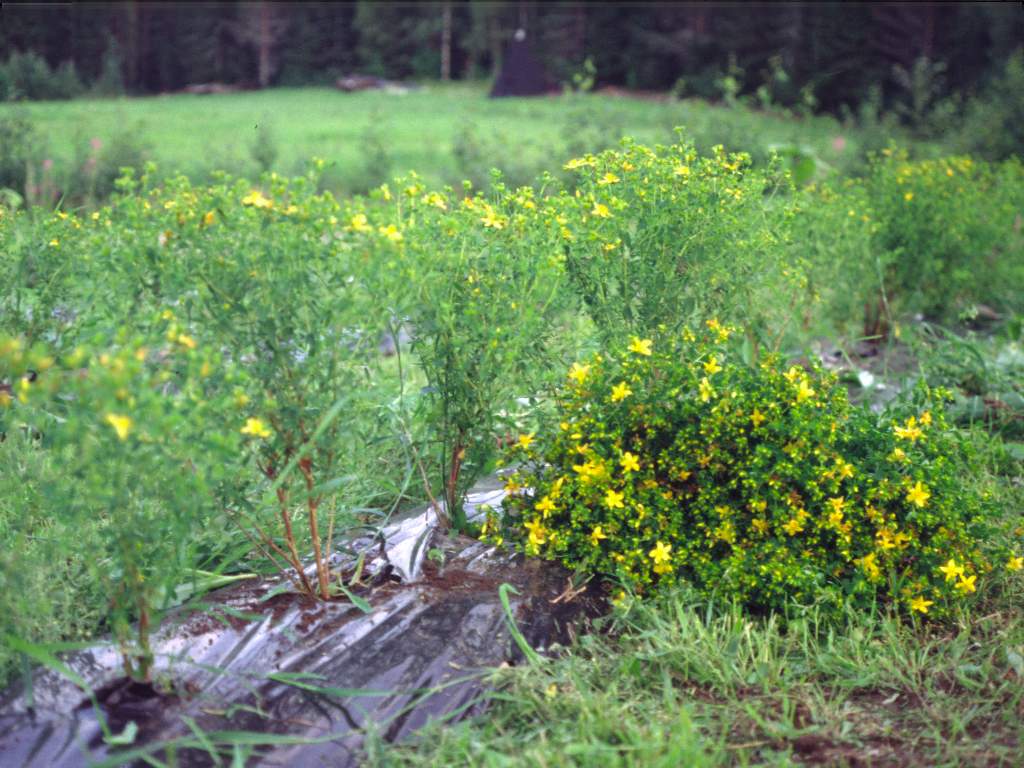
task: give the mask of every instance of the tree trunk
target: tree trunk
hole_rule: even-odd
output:
[[[452,29],[452,11],[451,2],[443,2],[442,11],[441,65],[441,81],[449,81],[451,78]]]
[[[269,2],[260,2],[258,6],[258,80],[260,89],[269,87],[271,76],[271,51],[273,43],[272,20],[272,10]]]

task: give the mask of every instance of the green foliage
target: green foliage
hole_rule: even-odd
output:
[[[1019,49],[1006,59],[1003,69],[981,94],[967,103],[963,123],[954,142],[960,150],[991,160],[1000,160],[1024,154],[1024,49]]]
[[[779,293],[793,299],[801,281],[798,271],[780,264],[789,220],[786,201],[770,199],[787,185],[785,179],[773,169],[763,172],[751,169],[746,154],[727,155],[719,146],[710,157],[699,157],[690,143],[652,149],[626,141],[622,149],[570,160],[565,167],[578,173],[575,193],[563,193],[552,202],[562,220],[567,274],[605,340],[622,339],[628,334],[651,335],[715,316],[738,320],[758,331],[775,330],[783,317],[773,316],[766,295],[780,311],[787,312]]]
[[[909,612],[946,616],[991,569],[1024,567],[1024,560],[994,542],[995,520],[989,502],[962,480],[962,443],[946,426],[940,407],[924,394],[914,409],[880,416],[852,407],[834,378],[792,366],[787,372],[773,356],[753,368],[734,360],[725,344],[731,331],[711,320],[699,339],[685,329],[680,340],[658,342],[634,337],[628,349],[575,365],[558,397],[556,414],[533,440],[521,441],[511,457],[526,459],[526,467],[511,476],[504,520],[489,519],[487,537],[512,541],[523,551],[606,577],[643,594],[685,581],[704,596],[737,601],[752,609],[784,610],[792,601],[838,611],[845,604],[869,609],[879,597]]]
[[[16,112],[6,115],[0,115],[0,188],[10,189],[21,195],[25,195],[28,179],[31,172],[31,166],[39,162],[39,139],[33,123],[27,115]]]
[[[877,225],[874,229],[874,250],[885,261],[885,287],[889,301],[904,311],[918,311],[939,319],[948,319],[975,303],[987,303],[1002,308],[1020,308],[1020,291],[1015,288],[1024,282],[1024,246],[1019,221],[1024,172],[1018,160],[995,166],[966,157],[910,162],[905,152],[886,150],[873,161],[866,187]]]
[[[427,191],[413,178],[393,200],[393,212],[378,227],[378,238],[389,251],[386,264],[401,279],[390,305],[413,327],[412,347],[428,383],[429,422],[436,434],[447,505],[456,527],[465,529],[462,495],[483,470],[495,449],[496,439],[508,425],[500,417],[517,409],[516,398],[534,394],[559,346],[552,344],[559,313],[565,308],[562,264],[556,247],[560,238],[557,222],[543,211],[531,188],[509,189],[497,180],[491,192],[455,200],[450,189],[444,194]],[[392,198],[386,187],[381,194]]]
[[[96,520],[104,521],[102,536],[86,540],[94,548],[86,565],[93,583],[100,584],[111,602],[110,623],[124,653],[126,673],[147,679],[152,659],[148,640],[155,614],[195,560],[194,544],[198,527],[221,514],[216,486],[229,476],[233,458],[238,452],[238,436],[210,431],[207,426],[224,405],[210,384],[226,374],[213,368],[217,361],[176,341],[154,349],[124,334],[112,351],[90,352],[81,347],[57,362],[41,348],[25,349],[16,338],[0,339],[0,377],[15,384],[17,404],[5,393],[0,425],[4,432],[26,429],[38,433],[44,450],[63,470],[40,490],[41,503],[52,518],[38,521],[66,547],[60,529],[83,527],[88,533]],[[59,559],[63,554],[58,544],[50,555]],[[137,630],[131,629],[131,618],[138,618]],[[14,568],[6,578],[16,578]]]

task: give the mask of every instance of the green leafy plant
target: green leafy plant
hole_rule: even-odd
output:
[[[621,340],[631,333],[646,336],[660,333],[663,325],[670,334],[686,322],[700,322],[712,316],[739,319],[763,332],[778,326],[781,316],[771,317],[772,311],[786,311],[780,293],[795,302],[801,280],[799,265],[785,266],[780,263],[788,225],[787,201],[772,196],[786,189],[786,180],[779,172],[752,171],[747,154],[728,155],[718,146],[710,157],[700,157],[689,143],[652,148],[626,141],[621,150],[572,159],[564,166],[578,174],[576,191],[553,198],[549,207],[562,226],[567,275],[605,341]]]
[[[149,639],[167,594],[184,581],[195,564],[195,533],[205,521],[220,515],[218,486],[230,475],[240,436],[210,430],[206,427],[224,406],[215,383],[227,375],[214,356],[177,341],[156,348],[126,335],[109,351],[79,349],[57,361],[41,347],[27,349],[17,338],[0,339],[0,378],[13,383],[11,393],[0,392],[0,431],[30,430],[62,470],[42,491],[51,520],[44,525],[52,534],[80,527],[92,532],[96,520],[102,521],[102,533],[85,539],[95,548],[86,565],[95,582],[104,586],[110,605],[110,624],[123,652],[126,674],[147,680],[153,660]],[[63,555],[57,545],[52,556]]]
[[[531,188],[511,190],[496,182],[490,195],[476,195],[457,201],[451,193],[428,192],[413,179],[393,201],[393,213],[377,226],[377,235],[400,282],[394,301],[413,329],[412,349],[427,380],[428,420],[436,437],[444,498],[454,526],[461,530],[467,526],[462,506],[464,492],[486,466],[505,427],[499,414],[516,410],[516,398],[533,394],[557,348],[549,343],[555,335],[557,318],[565,306],[557,222],[543,214]]]

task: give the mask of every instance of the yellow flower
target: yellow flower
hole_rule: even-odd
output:
[[[518,437],[518,446],[523,449],[528,449],[534,441],[534,432],[529,434],[523,434]]]
[[[816,391],[810,386],[807,378],[806,377],[801,380],[797,390],[796,400],[798,404],[813,397]]]
[[[931,495],[925,486],[919,481],[907,492],[906,500],[920,508],[925,507],[927,502]]]
[[[592,216],[600,218],[611,218],[611,213],[607,206],[601,203],[595,203],[594,206],[590,212]]]
[[[755,518],[751,520],[752,527],[760,534],[764,534],[768,532],[769,526],[768,522],[762,518]]]
[[[671,544],[665,544],[661,541],[657,541],[655,547],[649,551],[648,556],[654,561],[656,565],[667,564],[670,560],[670,556],[672,547]]]
[[[204,214],[202,221],[204,226],[209,226],[213,224],[215,220],[215,214],[212,210]]]
[[[598,525],[592,531],[590,535],[590,541],[593,546],[598,546],[599,541],[607,538],[602,529],[602,526]]]
[[[394,224],[390,224],[386,227],[379,227],[378,231],[390,241],[396,243],[400,242],[404,239],[401,231]]]
[[[896,447],[889,456],[890,460],[901,463],[907,460],[907,457],[905,452],[902,448]]]
[[[590,365],[582,365],[574,362],[570,370],[569,377],[576,381],[577,385],[582,385],[587,378],[589,374],[591,367]]]
[[[594,165],[594,160],[583,158],[576,158],[568,161],[563,167],[564,170],[574,170],[581,167],[592,166]]]
[[[751,415],[750,419],[753,424],[755,428],[758,428],[767,418],[756,408]]]
[[[189,349],[196,349],[196,344],[195,340],[191,337],[185,334],[177,334],[177,340],[181,345],[186,347]]]
[[[703,365],[705,372],[709,375],[713,375],[722,370],[722,368],[718,361],[716,356],[712,355]]]
[[[877,579],[880,575],[880,571],[876,562],[876,555],[872,552],[860,558],[859,563],[863,569],[871,579]]]
[[[685,178],[690,176],[690,167],[681,164],[674,167],[674,175]]]
[[[369,223],[366,215],[362,213],[358,213],[352,217],[347,228],[352,231],[357,232],[367,232],[372,231],[372,227]]]
[[[250,206],[261,209],[269,209],[273,207],[272,201],[264,196],[260,190],[254,190],[241,200],[243,205]]]
[[[976,575],[967,576],[961,573],[955,588],[959,590],[964,594],[972,593],[976,591],[975,585]]]
[[[803,523],[797,518],[792,518],[782,527],[790,536],[794,536],[802,531],[803,531]]]
[[[650,339],[640,339],[634,336],[631,341],[629,348],[630,351],[643,356],[650,356],[652,353],[652,347],[653,341]]]
[[[624,494],[617,492],[613,489],[609,489],[606,491],[605,504],[609,509],[624,508]]]
[[[614,386],[612,390],[611,399],[612,403],[621,401],[633,394],[632,391],[625,382],[621,382]]]
[[[707,320],[706,323],[707,327],[716,333],[718,342],[723,342],[727,340],[731,332],[730,329],[722,325],[714,318]]]
[[[930,411],[926,411],[921,414],[920,419],[920,424],[927,426],[932,423],[932,416]]]
[[[1013,557],[1011,556],[1006,566],[1008,570],[1013,571],[1018,571],[1024,568],[1024,557]]]
[[[10,406],[12,402],[12,398],[6,391],[0,390],[0,407],[6,408]]]
[[[943,573],[947,582],[956,580],[956,579],[964,574],[964,568],[956,563],[955,559],[951,558],[945,566],[940,566],[938,570]]]
[[[913,192],[908,192],[904,194],[904,200],[908,202],[913,200],[914,195]]]
[[[911,601],[910,606],[912,610],[927,615],[929,606],[933,605],[935,601],[928,600],[921,596],[917,596]]]
[[[906,439],[913,442],[922,437],[923,433],[921,429],[917,426],[916,418],[912,416],[907,419],[904,427],[894,426],[894,433],[900,439]]]
[[[607,185],[618,183],[620,181],[619,177],[614,174],[610,172],[606,172],[604,176],[599,179],[597,183],[602,186]]]
[[[272,432],[264,423],[260,418],[250,417],[240,431],[243,434],[261,438],[267,438],[271,436]]]
[[[640,465],[637,457],[630,452],[624,452],[620,460],[623,471],[628,472],[635,471],[639,471]]]
[[[112,426],[120,440],[124,441],[127,437],[132,427],[133,423],[132,419],[127,416],[123,416],[111,413],[105,415],[105,421]]]
[[[541,521],[537,520],[524,522],[524,526],[529,532],[529,543],[535,547],[545,542],[547,533]]]
[[[713,397],[715,393],[707,377],[703,377],[700,382],[699,389],[699,395],[702,402],[708,402]]]
[[[542,513],[543,517],[546,518],[556,508],[554,503],[550,497],[546,495],[535,506],[536,510]]]
[[[484,227],[499,230],[503,229],[506,223],[505,219],[501,215],[496,213],[488,206],[484,217],[480,220]]]

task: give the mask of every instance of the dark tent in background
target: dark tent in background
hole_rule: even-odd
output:
[[[490,97],[525,96],[541,95],[554,90],[541,65],[532,53],[524,30],[518,29],[506,48],[500,72],[491,90]]]

